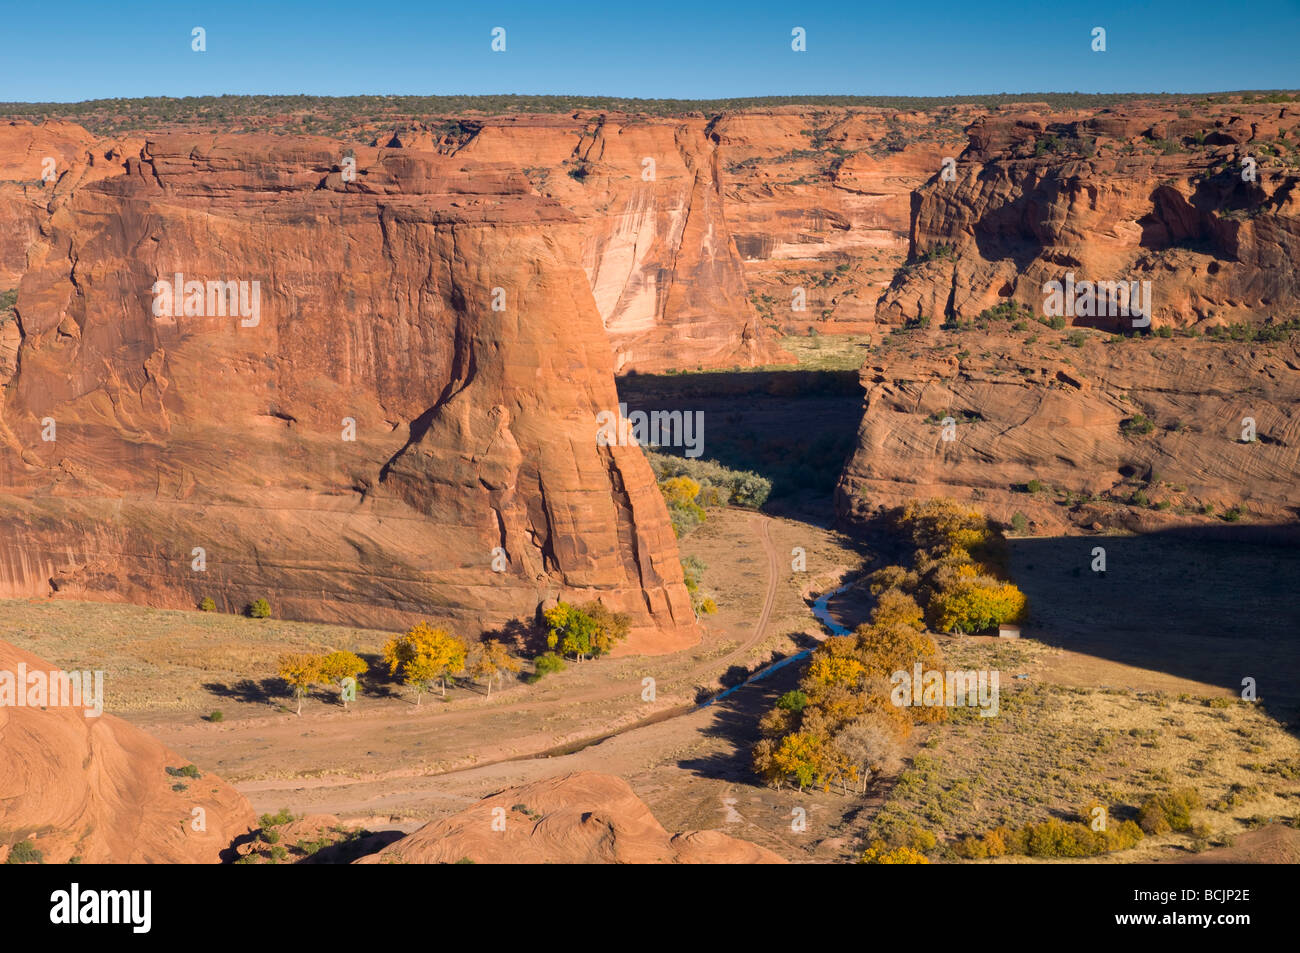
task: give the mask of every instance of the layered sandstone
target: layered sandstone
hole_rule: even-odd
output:
[[[0,862],[22,841],[39,851],[44,863],[66,863],[74,857],[85,863],[217,863],[238,838],[256,828],[256,816],[244,797],[215,775],[200,770],[197,777],[167,771],[191,767],[186,761],[140,730],[110,714],[87,717],[85,708],[58,704],[48,695],[43,708],[16,704],[10,698],[0,708],[0,854]],[[54,667],[37,657],[0,640],[0,673],[49,673]]]
[[[593,772],[580,772],[534,782],[493,794],[452,817],[429,824],[358,863],[457,863],[467,859],[476,863],[515,864],[596,864],[619,863],[650,864],[680,863],[703,864],[785,863],[779,856],[762,847],[711,830],[669,834],[623,779]]]
[[[1300,507],[1300,333],[1280,343],[1231,344],[1201,340],[1125,339],[1090,332],[1078,347],[1061,344],[1064,334],[1037,328],[1029,333],[915,331],[902,342],[876,351],[860,373],[866,401],[855,449],[837,488],[837,512],[852,524],[911,499],[944,496],[975,501],[989,515],[1008,523],[1021,512],[1034,532],[1112,529],[1148,531],[1179,523],[1213,523],[1240,506],[1243,521],[1271,524],[1293,522]],[[951,418],[950,440],[944,440],[944,418]]]
[[[523,170],[538,191],[570,208],[582,223],[584,267],[622,371],[743,366],[785,360],[777,344],[780,334],[816,329],[830,334],[874,329],[876,301],[907,256],[912,192],[938,171],[945,156],[957,156],[965,140],[960,130],[975,114],[972,107],[955,107],[928,114],[891,109],[787,108],[717,115],[688,114],[666,118],[614,113],[475,118],[412,123],[376,138],[376,144],[457,155],[501,169]]]
[[[577,216],[582,237],[580,259],[614,351],[616,370],[659,371],[677,367],[753,365],[776,355],[757,325],[757,316],[747,298],[743,268],[727,218],[718,143],[706,118],[655,119],[644,116],[576,115],[497,117],[461,122],[455,129],[436,132],[426,123],[395,131],[387,142],[415,151],[439,150],[485,167],[525,173],[540,193],[557,201]]]
[[[209,595],[226,611],[267,595],[278,615],[391,627],[434,615],[477,630],[533,614],[547,600],[599,598],[634,617],[630,649],[661,652],[692,643],[697,633],[664,504],[639,448],[596,446],[596,413],[617,407],[610,350],[582,270],[578,221],[558,203],[538,196],[523,176],[430,153],[358,148],[353,175],[338,143],[312,137],[153,137],[112,176],[78,187],[53,206],[40,240],[31,244],[15,310],[20,342],[6,374],[0,432],[0,594],[48,593],[186,607]],[[155,281],[203,281],[258,283],[259,314],[158,314]]]
[[[919,318],[967,320],[998,304],[1012,300],[1042,314],[1047,306],[1046,283],[1065,280],[1150,282],[1153,327],[1259,321],[1300,316],[1300,283],[1294,263],[1300,258],[1300,198],[1293,144],[1300,133],[1300,112],[1292,105],[1224,105],[1184,111],[1185,119],[1140,104],[1093,113],[980,117],[969,129],[969,143],[956,164],[952,182],[937,175],[917,190],[911,233],[911,263],[878,302],[881,315],[894,322]],[[1118,330],[1132,326],[1125,315],[1071,316],[1070,323]]]

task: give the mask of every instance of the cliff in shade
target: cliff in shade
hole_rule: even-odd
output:
[[[200,769],[198,777],[168,774],[168,770],[189,767],[186,761],[143,732],[111,714],[86,717],[83,709],[58,705],[47,696],[45,708],[0,704],[0,853],[0,863],[23,840],[40,852],[44,863],[66,863],[75,856],[83,863],[217,863],[235,840],[256,828],[256,816],[245,798],[216,776]],[[0,673],[49,673],[54,667],[37,657],[0,640]]]
[[[623,779],[593,772],[580,772],[541,780],[493,794],[452,817],[430,823],[358,863],[457,863],[467,859],[477,863],[516,864],[780,864],[786,862],[770,850],[716,831],[693,831],[670,835]]]
[[[266,595],[283,616],[391,627],[434,616],[475,629],[531,616],[549,598],[600,599],[634,617],[629,651],[665,651],[691,644],[698,636],[664,503],[639,448],[596,446],[595,415],[617,405],[610,350],[582,270],[578,222],[563,206],[535,194],[524,177],[429,153],[358,148],[355,175],[345,176],[337,143],[304,137],[162,135],[150,139],[103,178],[54,194],[27,258],[0,368],[0,594],[105,598],[187,608],[208,595],[226,612]],[[155,314],[154,284],[180,273],[186,281],[216,281],[258,283],[258,315]],[[32,127],[6,126],[4,154],[27,154]],[[120,147],[97,145],[89,153],[110,164]]]

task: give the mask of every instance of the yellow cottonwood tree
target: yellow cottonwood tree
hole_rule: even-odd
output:
[[[506,648],[497,640],[486,640],[472,656],[468,669],[470,677],[486,679],[488,696],[491,692],[493,680],[502,678],[504,672],[518,672],[521,668],[520,662],[511,656]]]
[[[303,653],[281,655],[278,661],[278,675],[289,685],[297,702],[296,715],[301,716],[302,701],[313,685],[323,680],[319,656]]]
[[[354,679],[368,670],[368,664],[352,651],[338,650],[322,656],[319,660],[319,667],[322,678],[326,681],[339,686],[340,696],[343,706],[347,708],[347,700],[343,687],[344,681],[349,678]]]
[[[423,692],[437,679],[445,696],[447,678],[464,672],[468,648],[464,641],[444,628],[431,626],[428,622],[421,622],[403,635],[391,638],[383,648],[383,659],[389,665],[390,674],[396,674],[400,671],[405,684],[414,689],[418,707]]]

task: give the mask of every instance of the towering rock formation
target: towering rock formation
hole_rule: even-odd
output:
[[[634,616],[630,649],[662,652],[693,642],[697,632],[662,498],[639,448],[596,446],[596,414],[617,407],[610,351],[582,271],[577,222],[560,204],[538,197],[521,175],[481,169],[435,154],[362,148],[349,158],[329,139],[175,136],[152,138],[111,177],[79,187],[54,205],[41,240],[31,245],[15,311],[21,339],[5,380],[0,426],[0,590],[6,596],[48,592],[182,606],[211,595],[227,611],[267,595],[286,616],[392,627],[431,615],[482,628],[532,614],[547,598],[597,598]]]
[[[758,326],[756,314],[747,298],[743,266],[732,236],[722,190],[721,153],[710,122],[699,116],[669,119],[579,114],[572,116],[494,118],[472,124],[472,137],[455,147],[456,156],[500,168],[525,171],[538,190],[572,210],[581,224],[583,265],[615,353],[615,370],[659,371],[670,368],[750,365],[774,358],[776,353]]]

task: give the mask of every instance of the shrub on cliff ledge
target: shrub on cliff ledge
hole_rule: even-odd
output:
[[[271,609],[268,601],[264,598],[260,598],[249,604],[246,610],[247,615],[252,618],[270,618],[271,614]]]

